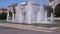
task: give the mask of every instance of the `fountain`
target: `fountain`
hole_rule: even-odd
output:
[[[51,21],[49,21],[48,20],[47,14],[47,10],[45,10],[43,4],[39,3],[41,4],[35,2],[31,0],[27,1],[29,2],[25,2],[19,3],[16,7],[16,11],[15,16],[13,12],[12,15],[13,13],[12,17],[12,20],[10,20],[9,13],[9,9],[7,12],[7,21],[11,23],[11,21],[15,23],[13,24],[17,23],[20,24],[24,24],[25,25],[26,24],[36,26],[49,28],[53,27],[60,26],[60,25],[59,25],[60,21],[57,21],[59,22],[58,24],[55,24],[55,21],[54,24],[51,22],[52,20],[53,22],[53,17],[54,19],[53,14],[52,12],[51,14],[51,18],[50,19]],[[56,23],[57,23],[57,22],[56,22]]]
[[[27,3],[25,2],[18,4],[18,7],[17,5],[16,10],[15,21],[20,22],[24,22],[24,21],[25,20],[25,22],[29,23],[48,23],[47,16],[47,11],[45,11],[43,5],[41,4],[39,4],[31,0],[29,0]],[[25,5],[25,7],[23,11],[20,9],[23,9],[24,6],[22,5]],[[26,12],[25,16],[24,15],[23,16],[24,12]],[[23,18],[25,17],[25,19]],[[37,5],[36,6],[36,4],[37,4]],[[22,8],[22,6],[23,6],[23,7]]]
[[[23,16],[21,10],[20,4],[19,4],[16,9],[17,13],[16,11],[15,20],[15,21],[20,22],[22,22],[23,18]],[[20,7],[20,8],[19,9],[19,7]]]
[[[53,13],[51,13],[51,14],[51,18],[50,19],[52,23],[54,18]]]
[[[12,13],[13,14],[12,17],[12,21],[23,23],[50,23],[47,18],[47,12],[44,8],[43,4],[39,3],[41,4],[34,2],[36,1],[30,0],[27,1],[29,2],[25,2],[19,3],[16,7],[16,12],[15,17],[14,19],[14,14]],[[52,18],[51,17],[51,19],[52,19]]]

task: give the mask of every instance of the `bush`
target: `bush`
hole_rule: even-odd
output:
[[[7,17],[7,13],[1,13],[0,16],[0,20],[5,20]]]

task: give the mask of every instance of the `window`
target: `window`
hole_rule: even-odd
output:
[[[49,2],[55,1],[53,0],[49,0]]]

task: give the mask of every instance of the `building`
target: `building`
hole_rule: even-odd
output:
[[[60,0],[46,0],[46,5],[50,5],[55,6],[60,3]]]
[[[46,5],[51,6],[53,9],[53,13],[56,18],[57,15],[55,11],[56,8],[59,4],[60,6],[60,0],[46,0]],[[59,15],[60,15],[60,14],[59,13]]]
[[[5,8],[0,8],[0,13],[4,13],[2,12],[6,13],[7,11],[7,9]]]

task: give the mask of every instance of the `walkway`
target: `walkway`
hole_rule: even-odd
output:
[[[4,27],[0,27],[0,34],[60,34],[60,32],[56,32],[54,33],[52,32],[53,33],[45,32],[41,32],[29,30],[19,29],[12,28]]]

